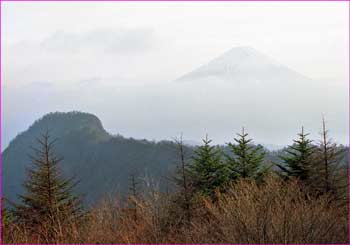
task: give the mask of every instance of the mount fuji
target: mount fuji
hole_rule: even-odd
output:
[[[266,86],[271,85],[276,86],[289,84],[294,85],[302,83],[311,83],[312,80],[276,61],[272,58],[260,52],[253,48],[244,46],[245,47],[235,47],[209,62],[175,80],[178,82],[207,82],[230,83],[239,86],[253,86],[262,85]]]
[[[245,47],[235,47],[193,70],[172,81],[167,96],[172,103],[167,106],[171,112],[168,117],[174,116],[170,122],[177,122],[179,118],[186,118],[185,122],[179,123],[179,129],[184,128],[196,131],[199,127],[203,133],[210,132],[220,137],[221,143],[227,137],[228,129],[236,130],[243,126],[253,131],[253,135],[264,143],[285,142],[296,134],[302,125],[312,132],[312,137],[317,137],[322,113],[331,122],[330,126],[338,135],[346,127],[347,117],[347,95],[346,90],[332,86],[332,83],[321,83],[298,72],[253,48],[244,46]],[[336,94],[340,96],[329,96]]]

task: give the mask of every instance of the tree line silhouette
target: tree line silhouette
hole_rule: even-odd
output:
[[[19,195],[20,203],[11,203],[11,208],[3,208],[2,219],[4,227],[3,240],[8,243],[22,241],[32,241],[51,243],[66,241],[103,242],[105,238],[95,237],[89,240],[86,231],[93,227],[86,224],[97,224],[98,212],[107,212],[109,216],[100,221],[99,225],[104,227],[109,219],[107,230],[117,230],[120,234],[110,238],[110,242],[183,242],[182,238],[178,237],[177,233],[187,234],[186,242],[199,242],[203,241],[216,242],[276,242],[280,243],[297,242],[348,242],[347,216],[348,196],[348,165],[343,165],[344,149],[330,140],[325,120],[322,119],[321,139],[315,143],[309,138],[303,127],[291,145],[286,148],[280,156],[281,162],[277,163],[264,161],[266,153],[262,147],[255,145],[244,128],[227,146],[228,152],[223,152],[220,147],[212,145],[207,135],[203,140],[203,144],[195,149],[193,157],[187,159],[182,136],[175,140],[178,150],[179,167],[174,175],[169,178],[176,188],[173,192],[163,193],[153,189],[149,196],[140,194],[138,175],[134,173],[130,175],[130,194],[128,200],[118,205],[108,202],[107,208],[105,199],[100,206],[89,209],[83,208],[81,195],[73,195],[73,189],[78,183],[75,178],[66,178],[62,173],[59,166],[63,159],[55,155],[54,149],[55,139],[51,139],[48,131],[37,139],[38,147],[32,147],[31,165],[27,170],[27,178],[24,183],[25,194]],[[317,230],[318,234],[300,236],[297,230],[305,224],[299,224],[299,218],[312,214],[314,223],[310,223],[308,228]],[[133,233],[140,232],[140,227],[149,227],[153,228],[142,234],[150,240],[126,238],[120,235],[127,226],[127,238]],[[286,213],[293,204],[296,209],[294,228],[287,228]],[[227,216],[235,219],[228,226],[232,228],[232,233],[224,233],[223,221],[227,222]],[[198,224],[211,226],[215,225],[213,234],[197,229]],[[264,212],[257,214],[258,223],[250,224],[250,213],[252,218],[256,209]],[[268,205],[282,212],[269,215]],[[249,212],[240,204],[245,202],[248,206],[256,203]],[[328,228],[322,224],[326,221],[334,226]],[[255,228],[249,232],[248,224]],[[283,231],[273,230],[274,225]],[[219,237],[220,232],[227,234]],[[278,223],[282,217],[284,223]],[[233,207],[240,210],[229,210]],[[221,240],[226,236],[228,240]],[[237,239],[242,235],[246,237]]]

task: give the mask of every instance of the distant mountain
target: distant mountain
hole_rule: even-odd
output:
[[[130,174],[136,174],[141,178],[146,176],[160,183],[164,187],[165,176],[173,172],[177,164],[177,151],[174,143],[164,141],[155,143],[145,140],[137,140],[120,136],[112,136],[105,131],[99,119],[91,114],[78,112],[60,113],[56,112],[46,115],[37,121],[27,130],[16,137],[5,150],[2,155],[3,165],[3,195],[10,200],[17,201],[17,194],[23,193],[22,183],[25,177],[25,169],[30,166],[30,160],[28,155],[32,153],[30,146],[37,146],[36,139],[48,129],[52,138],[57,138],[56,151],[58,155],[64,157],[62,168],[67,176],[76,176],[80,182],[76,189],[80,193],[85,193],[86,203],[92,203],[100,198],[106,193],[121,192],[125,193],[128,189],[128,181]],[[190,150],[190,146],[185,149]]]
[[[262,146],[270,151],[278,151],[284,148],[285,147],[287,147],[282,145],[268,144],[262,144]]]
[[[171,84],[171,91],[167,97],[174,95],[177,106],[173,106],[172,114],[185,115],[186,121],[180,124],[185,128],[200,128],[205,132],[216,135],[222,143],[231,131],[237,131],[243,126],[252,133],[257,140],[277,144],[287,144],[291,134],[295,136],[302,126],[315,138],[321,127],[321,118],[323,114],[330,121],[329,126],[332,133],[343,142],[347,131],[348,99],[344,89],[321,83],[305,76],[259,51],[250,47],[235,47],[174,80]],[[301,59],[304,54],[299,54]]]
[[[210,80],[212,82],[227,82],[242,86],[255,86],[261,84],[265,86],[271,86],[291,84],[296,85],[296,82],[300,83],[303,82],[310,82],[310,79],[302,75],[279,63],[268,56],[263,54],[251,47],[235,47],[209,62],[192,71],[187,74],[182,76],[175,81],[180,82],[202,82]]]

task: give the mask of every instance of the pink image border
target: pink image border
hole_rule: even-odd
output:
[[[348,16],[349,20],[348,27],[348,42],[349,42],[350,38],[350,0],[291,0],[244,0],[246,1],[238,0],[221,0],[217,1],[213,0],[193,0],[189,1],[183,0],[123,0],[0,0],[0,149],[2,149],[2,122],[3,117],[2,110],[3,97],[2,90],[2,80],[3,76],[2,63],[2,47],[1,43],[2,27],[2,2],[66,2],[140,2],[138,1],[147,2],[202,2],[206,1],[215,2],[267,2],[265,3],[274,2],[348,2]],[[350,105],[350,42],[348,45],[348,82],[348,105]],[[2,152],[0,152],[0,198],[2,199]],[[3,244],[2,239],[2,223],[0,223],[0,244]],[[2,219],[2,201],[0,202],[0,222]],[[349,211],[348,221],[349,237],[350,235],[350,213]],[[350,144],[350,125],[348,125],[349,134],[348,137],[348,147]],[[350,165],[347,169],[348,173],[348,184],[350,181]],[[350,188],[348,188],[349,209],[350,211]],[[350,123],[350,111],[348,111],[348,118]],[[350,151],[348,151],[348,156],[350,160]],[[246,245],[244,244],[238,244],[241,245]]]

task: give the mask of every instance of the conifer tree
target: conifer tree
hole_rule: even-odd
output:
[[[262,164],[265,156],[265,152],[263,150],[261,146],[256,146],[252,145],[252,139],[247,139],[248,134],[245,131],[243,127],[241,134],[237,134],[239,138],[233,138],[236,144],[228,143],[231,155],[226,155],[226,163],[230,170],[230,180],[234,181],[240,178],[247,178],[251,179],[260,180],[269,170],[271,166],[263,166]]]
[[[312,168],[312,157],[314,150],[312,143],[313,142],[306,137],[310,134],[304,133],[304,127],[302,127],[301,131],[298,135],[298,139],[294,140],[294,144],[290,146],[284,150],[285,155],[281,156],[280,157],[284,164],[277,164],[281,171],[282,176],[286,178],[296,177],[297,178],[304,183],[310,180]]]
[[[23,195],[19,195],[22,204],[16,204],[14,212],[17,222],[24,225],[33,231],[40,233],[40,230],[46,229],[45,239],[54,239],[57,232],[57,226],[62,226],[66,222],[79,217],[82,215],[81,199],[72,194],[72,189],[77,183],[74,178],[66,179],[62,174],[58,166],[63,159],[57,157],[54,152],[54,146],[55,140],[51,140],[48,131],[37,139],[39,148],[32,148],[35,153],[31,157],[32,163],[32,167],[27,169],[27,180],[23,183],[26,193]]]
[[[189,165],[189,170],[192,181],[193,188],[195,192],[199,192],[207,196],[213,196],[216,189],[222,189],[228,180],[228,170],[221,160],[221,152],[215,146],[211,146],[210,143],[213,142],[206,137],[203,141],[203,145],[198,147],[195,151],[195,155],[191,165]]]
[[[175,201],[176,201],[179,207],[183,209],[185,219],[187,226],[191,221],[191,213],[193,204],[193,200],[194,193],[192,189],[191,180],[190,178],[189,167],[186,161],[186,154],[183,141],[182,134],[179,139],[174,139],[177,146],[180,160],[180,163],[175,176],[171,179],[176,185],[179,196]]]
[[[129,177],[130,183],[130,188],[129,186],[130,193],[129,200],[133,214],[134,220],[136,221],[138,216],[138,212],[137,208],[139,195],[138,190],[138,188],[139,182],[138,182],[136,173],[131,173]]]
[[[332,142],[328,135],[328,131],[326,127],[326,123],[324,118],[322,118],[322,124],[321,139],[316,150],[316,155],[313,167],[315,171],[313,178],[313,184],[319,194],[329,194],[334,199],[342,199],[346,200],[347,190],[347,171],[345,163],[342,165],[342,159],[346,153],[346,149],[337,146],[337,144]]]

